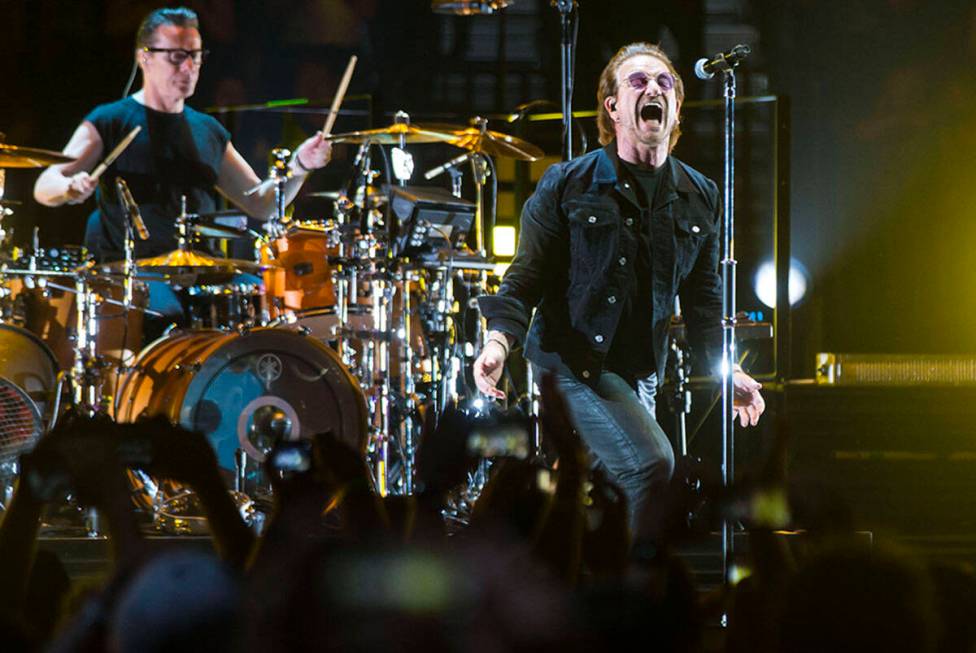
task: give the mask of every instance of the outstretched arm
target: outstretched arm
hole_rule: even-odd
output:
[[[232,202],[253,218],[266,221],[272,217],[275,208],[273,184],[264,184],[258,192],[246,194],[261,183],[256,173],[229,141],[221,165],[217,182],[217,189]],[[331,142],[324,140],[321,131],[317,133],[303,142],[295,151],[289,164],[291,175],[285,185],[285,203],[289,204],[294,200],[307,177],[312,171],[324,167],[331,158]]]

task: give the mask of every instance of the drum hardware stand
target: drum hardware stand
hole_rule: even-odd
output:
[[[412,174],[414,166],[412,156],[406,152],[406,134],[402,132],[399,136],[399,143],[398,148],[394,148],[391,158],[393,162],[394,173],[401,187],[405,186]],[[401,110],[396,112],[394,119],[395,124],[410,125],[410,116],[405,112]],[[401,154],[396,154],[398,149]],[[397,161],[398,157],[401,161]]]
[[[273,181],[274,190],[275,212],[271,232],[274,238],[284,236],[285,208],[286,210],[284,186],[292,175],[289,164],[292,155],[291,151],[285,148],[276,148],[271,151],[272,162],[269,168],[269,179]]]
[[[489,173],[489,167],[484,154],[473,152],[470,158],[476,193],[475,206],[476,213],[475,218],[475,249],[482,256],[486,256],[485,243],[485,221],[484,198],[484,189]],[[483,134],[487,132],[487,119],[480,117],[476,117],[471,120],[473,125],[480,129]]]

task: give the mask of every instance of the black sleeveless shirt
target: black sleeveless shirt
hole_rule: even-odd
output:
[[[143,127],[135,139],[101,177],[96,194],[97,209],[90,220],[85,243],[100,261],[122,259],[125,223],[116,188],[116,177],[121,176],[127,183],[150,233],[150,238],[144,242],[136,238],[136,259],[153,256],[175,249],[177,245],[175,219],[179,215],[181,195],[187,196],[187,210],[192,213],[204,213],[218,210],[218,196],[215,185],[230,136],[229,132],[213,118],[187,107],[180,113],[166,113],[150,109],[129,97],[96,107],[85,119],[93,124],[104,144],[104,157],[137,125]],[[90,228],[94,220],[96,228]]]

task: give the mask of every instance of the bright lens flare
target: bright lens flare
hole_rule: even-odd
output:
[[[495,256],[506,257],[514,256],[516,252],[516,230],[514,226],[499,225],[494,227],[492,233],[493,253]]]
[[[775,308],[776,300],[776,280],[775,267],[773,261],[767,261],[760,265],[756,273],[754,282],[756,294],[762,303],[770,308]],[[805,296],[809,282],[809,274],[805,267],[796,258],[791,258],[789,278],[789,302],[793,306]]]

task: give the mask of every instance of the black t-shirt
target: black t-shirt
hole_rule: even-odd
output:
[[[175,218],[180,214],[180,196],[186,195],[188,212],[203,213],[218,210],[218,196],[215,185],[230,136],[229,132],[213,118],[187,107],[180,113],[166,113],[151,109],[129,97],[96,108],[84,118],[93,124],[101,137],[105,156],[137,125],[143,128],[129,146],[101,177],[96,194],[97,208],[93,216],[99,226],[86,232],[86,246],[102,261],[122,258],[125,223],[115,184],[116,177],[121,176],[127,183],[150,233],[148,241],[135,240],[137,258],[153,256],[175,249],[177,245]]]
[[[663,174],[664,166],[655,169],[643,167],[621,160],[620,165],[635,184],[636,194],[642,206],[639,221],[632,228],[636,229],[639,244],[636,265],[637,282],[632,293],[625,297],[620,320],[605,362],[605,368],[624,375],[642,377],[656,370],[653,346],[653,313],[651,224],[652,208]]]

